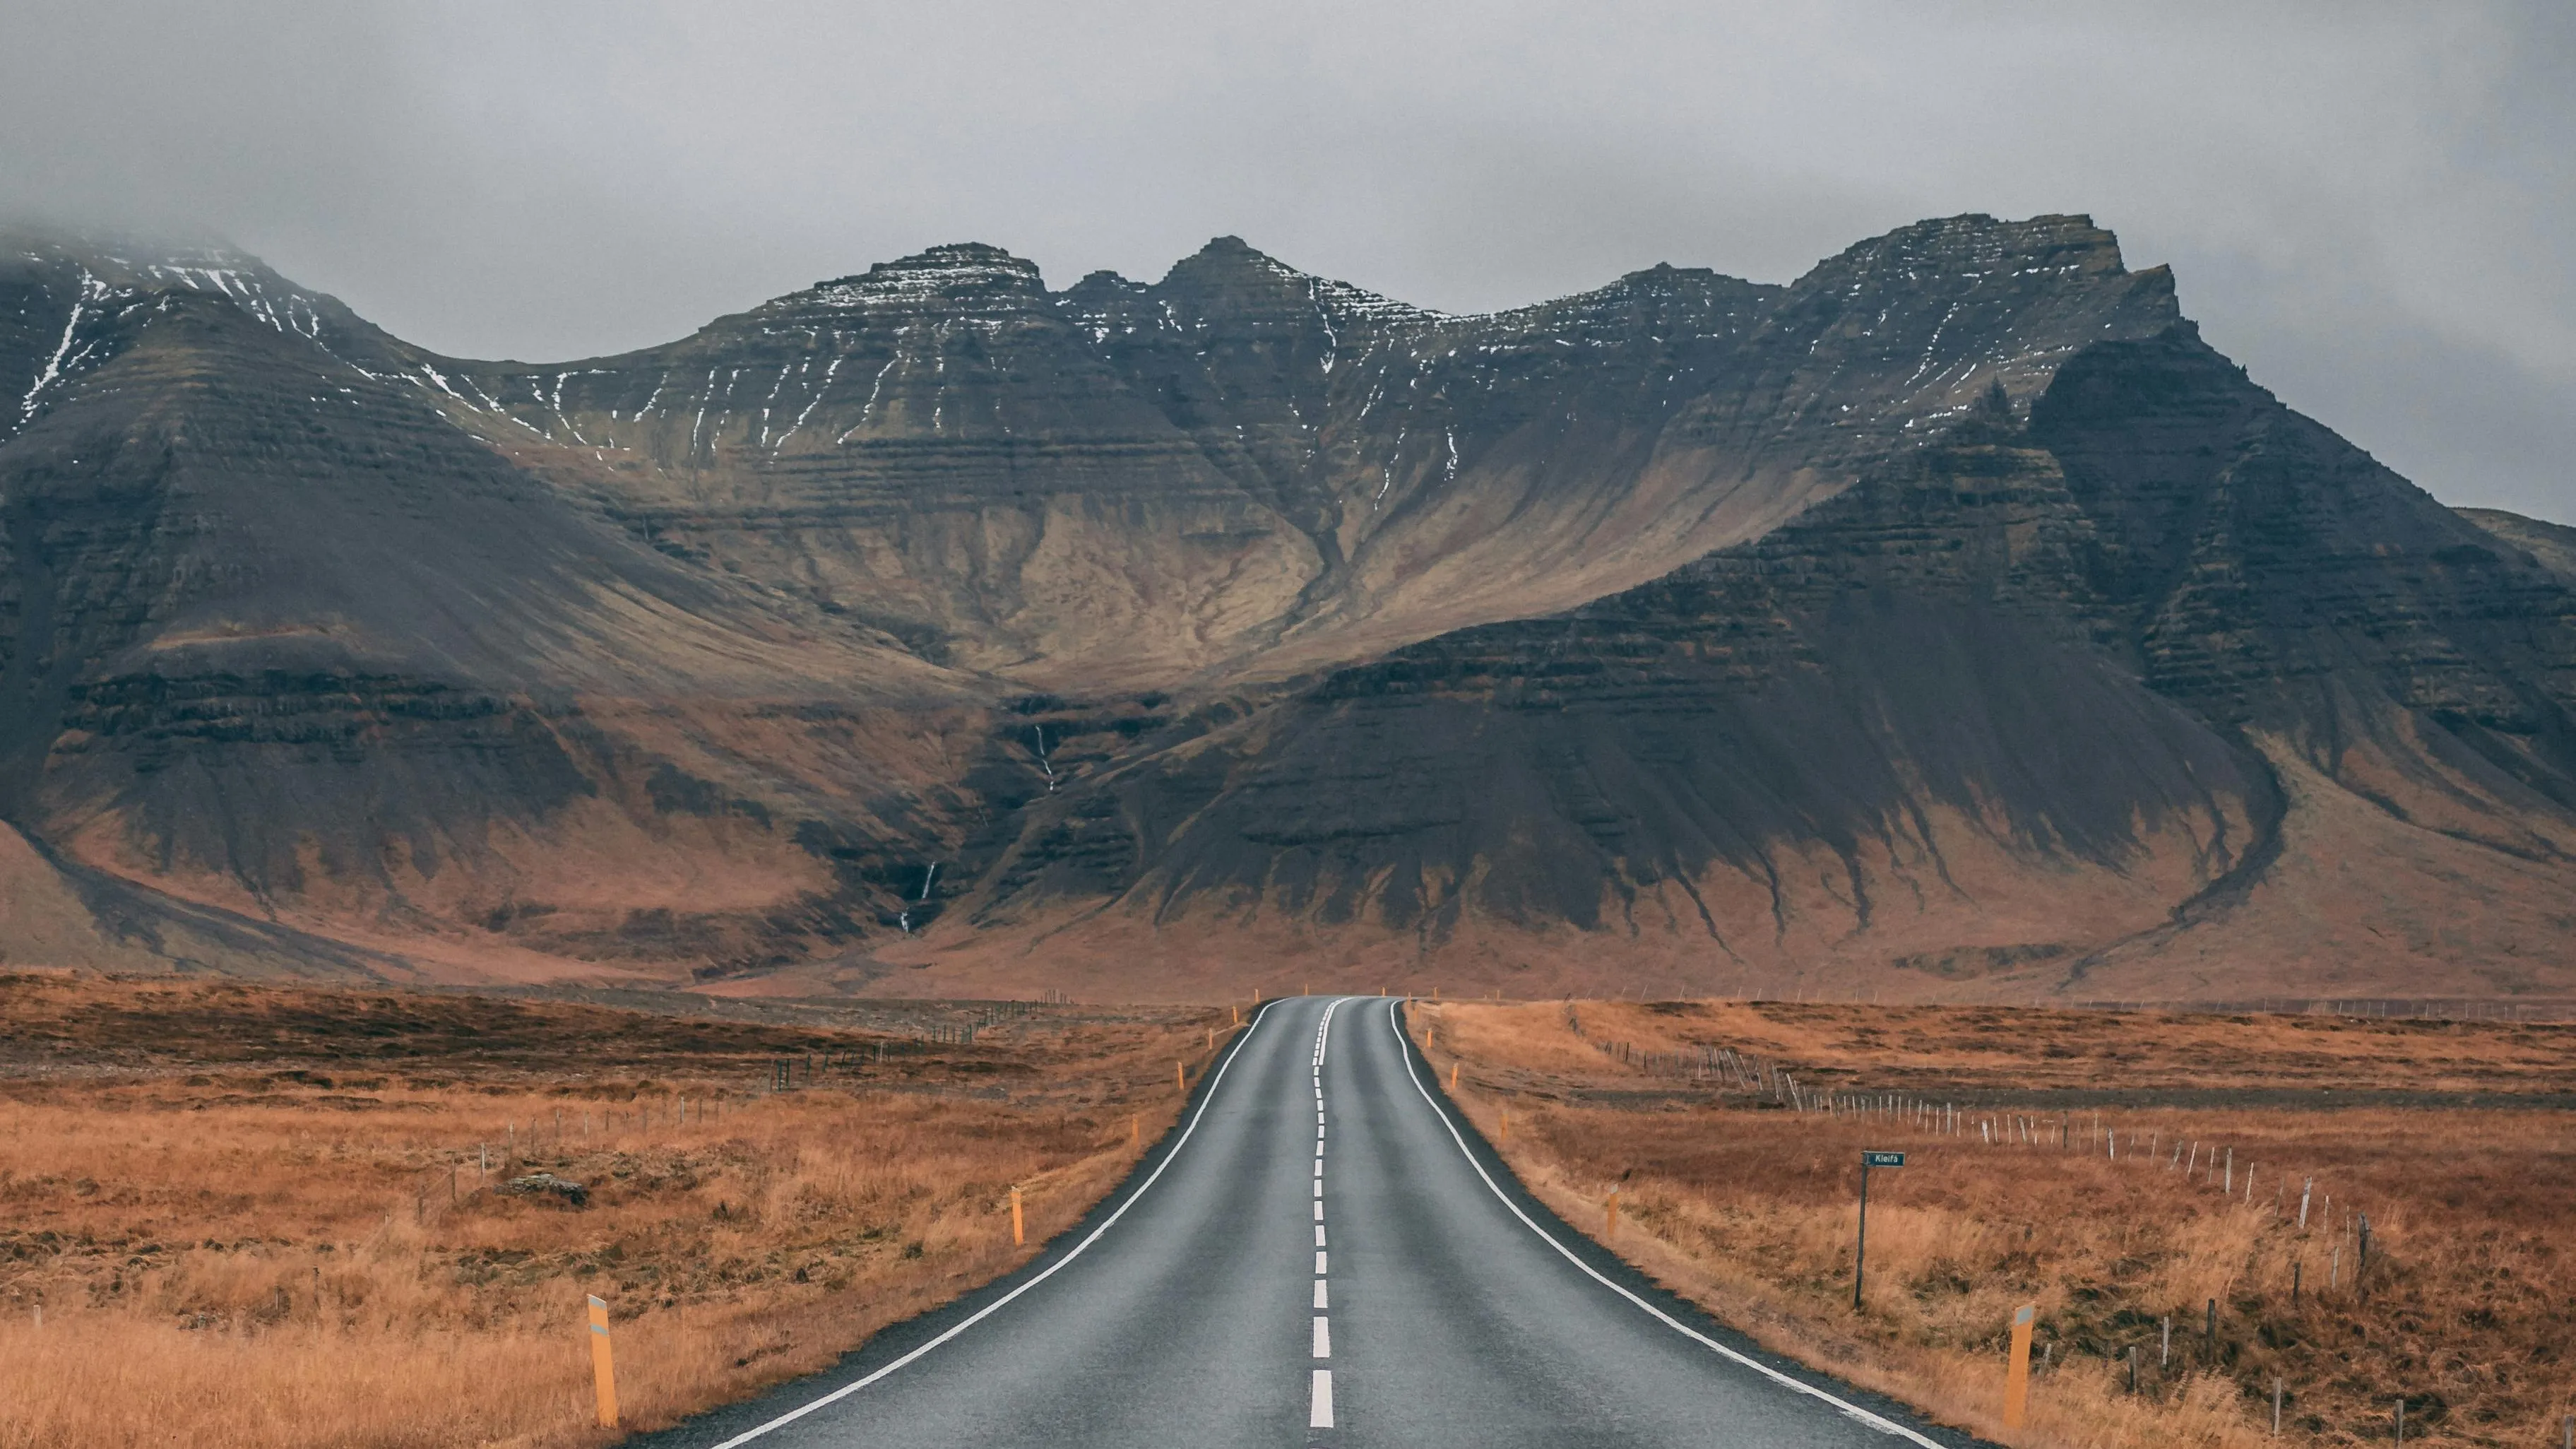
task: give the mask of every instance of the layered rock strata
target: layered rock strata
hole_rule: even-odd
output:
[[[660,349],[549,367],[436,357],[234,254],[23,238],[1,265],[0,817],[24,843],[0,867],[41,910],[0,951],[471,978],[618,974],[756,989],[1025,989],[1052,968],[1104,974],[1096,993],[1202,990],[1210,953],[1291,954],[1332,971],[1455,970],[1518,982],[1723,989],[1809,980],[1919,991],[2253,995],[2285,975],[2531,991],[2571,984],[2531,960],[2576,912],[2565,851],[2576,808],[2576,553],[2549,524],[2453,512],[2264,392],[2197,338],[2163,269],[2129,272],[2112,237],[2081,218],[1956,218],[1865,241],[1783,288],[1667,265],[1554,304],[1447,317],[1303,273],[1224,237],[1149,284],[1100,273],[1052,293],[1033,265],[988,246],[948,246],[783,297]]]

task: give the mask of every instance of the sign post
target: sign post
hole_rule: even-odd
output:
[[[1871,1151],[1866,1150],[1861,1153],[1861,1173],[1859,1199],[1859,1222],[1856,1249],[1855,1284],[1853,1302],[1855,1311],[1861,1310],[1863,1303],[1863,1288],[1865,1280],[1866,1218],[1869,1172],[1873,1167],[1900,1168],[1905,1165],[1905,1154],[1901,1152]]]

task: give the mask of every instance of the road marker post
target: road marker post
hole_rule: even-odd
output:
[[[1507,1142],[1509,1126],[1508,1121],[1508,1108],[1500,1109],[1500,1128],[1497,1140]]]
[[[1861,1155],[1861,1170],[1853,1306],[1856,1312],[1862,1310],[1865,1273],[1867,1196],[1870,1170],[1874,1167],[1899,1169],[1905,1165],[1905,1153],[1864,1150]]]
[[[1605,1238],[1615,1236],[1618,1218],[1618,1190],[1613,1188],[1605,1201]]]
[[[1450,1078],[1449,1089],[1453,1095],[1458,1088],[1460,1064],[1454,1061]]]
[[[1131,1148],[1139,1146],[1141,1142],[1140,1114],[1131,1114]]]
[[[1021,1189],[1015,1185],[1010,1188],[1009,1195],[1012,1229],[1012,1239],[1015,1247],[1024,1245],[1024,1228]]]
[[[2008,1432],[2018,1430],[2023,1424],[2026,1412],[2029,1375],[2029,1352],[2034,1329],[2036,1304],[2026,1304],[2016,1309],[2012,1324],[2008,1371],[2003,1409],[2003,1425]]]
[[[1185,1068],[1181,1062],[1175,1061],[1176,1088],[1186,1092],[1186,1081]]]
[[[599,1427],[613,1429],[619,1426],[619,1416],[606,1302],[596,1294],[587,1297],[588,1321],[594,1371],[596,1405]]]

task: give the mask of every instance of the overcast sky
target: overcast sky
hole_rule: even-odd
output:
[[[1853,241],[1929,215],[2087,212],[2119,232],[2131,265],[2174,264],[2185,309],[2257,378],[2448,500],[2576,517],[2576,5],[2385,4],[1618,4],[1183,4],[544,3],[0,0],[0,213],[74,223],[214,230],[409,339],[456,354],[552,360],[656,343],[780,292],[946,240],[987,240],[1039,261],[1056,287],[1103,266],[1150,279],[1214,234],[1234,233],[1293,264],[1443,310],[1482,310],[1572,292],[1661,260],[1783,282]]]

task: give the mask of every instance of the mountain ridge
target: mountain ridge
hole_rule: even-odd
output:
[[[2576,912],[2565,843],[2576,816],[2576,592],[2548,527],[2457,515],[2253,385],[2180,315],[2169,270],[2134,271],[2089,218],[1959,216],[1861,241],[1783,286],[1661,265],[1552,303],[1451,317],[1308,274],[1223,236],[1147,283],[1098,272],[1051,292],[1034,264],[983,244],[947,245],[786,294],[655,348],[549,366],[438,357],[226,250],[156,258],[19,238],[0,255],[0,385],[25,386],[16,423],[1,416],[0,818],[33,846],[10,870],[108,892],[241,921],[232,946],[161,950],[148,926],[105,928],[93,955],[255,965],[263,929],[315,943],[296,958],[434,978],[695,980],[713,990],[1021,990],[1098,966],[1106,993],[1199,990],[1205,953],[1577,985],[1853,980],[1949,994],[2085,989],[2239,996],[2270,980],[2439,973],[2495,991],[2565,987],[2533,954]],[[2387,870],[2375,892],[2314,875],[2336,841]],[[1918,981],[1907,960],[2006,963]],[[2350,920],[2403,946],[2341,945]]]

